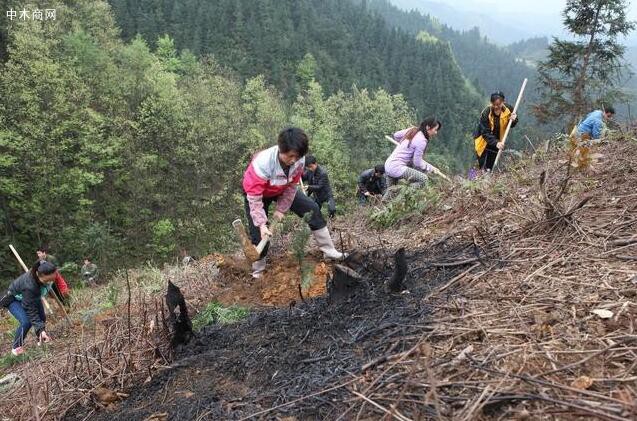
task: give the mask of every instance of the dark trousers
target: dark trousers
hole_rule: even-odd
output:
[[[480,169],[487,170],[492,170],[497,156],[498,152],[497,150],[491,150],[487,148],[483,152],[482,156],[478,157],[478,161]]]
[[[67,305],[66,297],[61,293],[58,287],[54,281],[51,285],[51,290],[52,288],[53,293],[59,300],[63,305]]]
[[[318,230],[324,228],[327,224],[321,213],[319,205],[311,198],[297,190],[293,201],[289,209],[302,219],[309,211],[310,217],[308,224],[312,231]],[[254,245],[258,245],[261,239],[260,229],[254,225],[250,212],[249,203],[246,196],[244,196],[244,206],[249,228],[251,240]],[[263,206],[267,216],[270,205],[277,200],[278,197],[263,198]],[[266,257],[269,247],[269,242],[261,254],[261,258]]]
[[[9,311],[20,324],[16,331],[14,340],[12,345],[14,350],[15,349],[23,345],[23,341],[32,325],[20,301],[14,300],[8,307]],[[41,299],[38,304],[39,315],[42,321],[46,321],[46,317]]]

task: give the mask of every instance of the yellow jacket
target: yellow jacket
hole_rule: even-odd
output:
[[[499,132],[496,137],[494,133],[496,123],[495,119],[498,117],[492,112],[491,106],[486,107],[481,114],[478,126],[473,135],[475,150],[478,156],[481,157],[485,150],[489,145],[491,150],[497,150],[496,145],[503,138],[513,110],[510,104],[505,103],[499,117]],[[518,123],[518,118],[512,122],[512,128]]]

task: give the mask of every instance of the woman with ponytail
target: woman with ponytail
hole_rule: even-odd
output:
[[[422,159],[430,140],[437,135],[438,131],[442,128],[442,123],[433,117],[428,117],[422,121],[418,127],[411,127],[394,133],[393,138],[399,143],[394,150],[385,163],[385,174],[387,182],[387,189],[384,198],[387,198],[391,187],[395,185],[401,179],[405,179],[411,183],[421,183],[427,181],[427,176],[425,173],[433,171],[433,167]]]
[[[38,344],[43,341],[48,342],[49,338],[45,330],[46,317],[42,302],[42,297],[47,294],[48,286],[55,281],[56,273],[56,268],[52,263],[45,261],[37,261],[29,271],[20,276],[11,283],[7,291],[0,300],[0,305],[6,308],[19,323],[12,346],[12,354],[17,356],[24,352],[23,341],[31,327],[35,328],[35,333],[38,339]]]

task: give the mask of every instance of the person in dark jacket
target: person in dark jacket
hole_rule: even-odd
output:
[[[0,300],[0,305],[6,308],[19,323],[12,346],[12,354],[17,356],[24,352],[23,343],[24,339],[31,327],[35,328],[35,333],[39,343],[46,342],[50,340],[45,330],[46,317],[41,299],[46,293],[48,288],[55,280],[57,268],[51,263],[40,259],[30,270],[17,278],[11,283],[7,291]]]
[[[360,205],[365,204],[370,196],[382,196],[386,190],[385,171],[383,163],[366,170],[361,173],[358,180],[358,187],[357,196]]]
[[[332,219],[335,215],[336,209],[331,187],[329,182],[329,178],[327,172],[323,168],[318,165],[315,157],[311,155],[307,155],[305,159],[305,171],[302,178],[306,185],[306,191],[309,196],[314,198],[315,201],[321,210],[323,203],[328,202],[328,216]]]
[[[486,107],[481,113],[479,122],[477,127],[473,134],[475,149],[480,169],[490,171],[493,167],[499,150],[503,149],[504,145],[502,141],[509,121],[512,121],[511,127],[515,127],[518,122],[517,114],[513,112],[513,107],[509,104],[505,102],[505,95],[500,91],[491,94],[490,101],[491,105]]]

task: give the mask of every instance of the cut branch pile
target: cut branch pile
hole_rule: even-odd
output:
[[[155,294],[144,291],[143,279],[134,279],[138,287],[131,291],[127,272],[126,281],[122,283],[124,303],[114,311],[109,311],[91,318],[82,317],[78,312],[71,314],[74,326],[53,326],[54,340],[50,346],[51,355],[21,365],[17,371],[20,381],[20,385],[0,395],[0,409],[3,415],[11,419],[60,419],[79,404],[97,409],[109,408],[129,394],[122,392],[132,385],[151,380],[156,372],[169,364],[173,358],[173,351],[169,346],[171,333],[165,309],[164,295],[165,288]],[[207,268],[199,271],[178,269],[165,271],[164,275],[183,284],[185,292],[206,291],[204,287],[216,273],[214,263],[203,263]],[[210,277],[201,277],[202,272],[209,273]],[[197,294],[204,301],[205,296]],[[135,271],[130,276],[136,278]],[[67,338],[60,338],[63,333]]]

